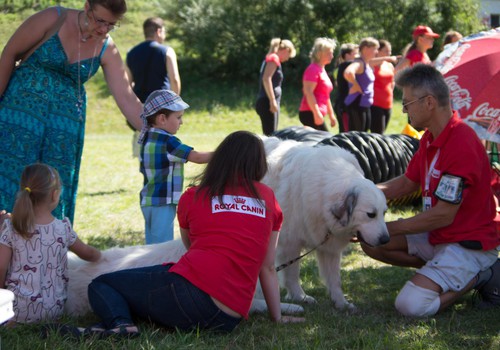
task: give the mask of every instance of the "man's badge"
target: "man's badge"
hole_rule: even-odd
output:
[[[448,174],[444,174],[441,178],[437,188],[433,194],[440,200],[454,204],[459,204],[462,199],[463,185],[464,181],[461,177],[455,176]]]

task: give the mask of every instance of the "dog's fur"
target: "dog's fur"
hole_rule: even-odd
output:
[[[167,262],[177,262],[186,251],[181,239],[158,244],[138,246],[130,246],[122,248],[113,248],[103,251],[101,260],[97,263],[89,263],[79,258],[74,254],[70,252],[68,255],[69,273],[68,296],[65,308],[67,313],[74,316],[78,316],[83,315],[90,311],[90,307],[87,294],[87,288],[93,278],[105,273],[132,268],[149,266],[161,264]],[[255,298],[252,303],[250,312],[264,312],[268,310],[264,299]],[[303,312],[303,307],[293,304],[281,303],[281,308],[283,313],[293,314]]]
[[[354,305],[346,300],[341,288],[340,267],[342,252],[354,236],[372,246],[382,245],[390,240],[384,218],[384,214],[387,209],[385,196],[372,182],[364,178],[362,171],[353,154],[341,148],[329,146],[315,146],[311,143],[307,143],[290,140],[282,141],[274,137],[264,138],[269,170],[263,181],[273,189],[284,214],[284,221],[279,238],[276,262],[277,266],[298,257],[304,247],[310,249],[317,246],[316,255],[320,274],[325,282],[335,306],[340,309],[355,309]],[[286,299],[296,301],[315,302],[314,298],[306,294],[300,285],[299,276],[299,261],[280,271],[280,281],[283,287],[287,289]],[[329,237],[325,243],[320,245],[327,235]]]
[[[330,146],[314,147],[312,143],[303,143],[290,140],[282,141],[274,137],[264,138],[269,170],[263,182],[273,188],[284,213],[285,218],[279,239],[276,264],[280,265],[298,256],[303,248],[311,248],[320,244],[328,233],[330,238],[316,250],[320,273],[325,281],[336,308],[355,308],[345,298],[341,289],[340,272],[340,261],[342,252],[352,237],[357,235],[360,239],[374,246],[387,242],[389,238],[386,226],[383,218],[386,207],[385,197],[372,182],[363,177],[361,169],[354,156],[343,149]],[[89,263],[80,259],[73,254],[69,253],[69,283],[66,310],[70,315],[82,315],[90,310],[87,295],[87,287],[93,278],[105,273],[131,268],[148,266],[169,262],[176,262],[186,250],[180,240],[160,244],[109,249],[103,252],[103,260],[98,263]],[[280,279],[283,287],[287,288],[287,300],[313,302],[313,298],[305,294],[299,282],[299,261],[280,271]],[[264,300],[256,297],[252,304],[251,312],[264,312],[267,308]],[[295,313],[304,311],[299,305],[281,303],[282,312]]]

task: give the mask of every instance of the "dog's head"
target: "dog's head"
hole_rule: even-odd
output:
[[[345,192],[345,196],[340,200],[335,201],[330,209],[330,213],[341,227],[343,231],[346,231],[357,237],[361,241],[371,246],[376,246],[384,244],[388,242],[390,237],[384,219],[384,215],[387,209],[386,199],[382,191],[375,186],[371,181],[364,179],[355,180],[355,185]]]

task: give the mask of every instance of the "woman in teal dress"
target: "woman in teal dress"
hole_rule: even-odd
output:
[[[136,128],[140,129],[142,106],[130,87],[122,60],[109,32],[119,25],[119,21],[127,10],[125,0],[86,0],[83,10],[65,9],[58,7],[49,8],[31,16],[15,32],[5,47],[0,58],[0,209],[11,211],[18,188],[18,180],[24,167],[35,162],[43,162],[56,168],[60,174],[64,188],[60,203],[54,214],[58,217],[69,217],[73,222],[80,164],[83,147],[86,113],[86,96],[83,84],[102,66],[107,84],[121,111]],[[31,49],[37,47],[35,51],[16,68],[16,62]],[[50,33],[57,30],[49,39],[44,39],[45,33]]]

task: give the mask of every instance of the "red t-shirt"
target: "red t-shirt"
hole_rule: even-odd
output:
[[[490,164],[484,147],[474,131],[459,118],[456,111],[452,118],[439,136],[434,140],[430,132],[426,131],[421,139],[419,148],[410,162],[405,175],[414,182],[419,182],[424,190],[427,171],[426,169],[430,169],[435,156],[439,149],[434,169],[431,173],[429,185],[429,194],[432,199],[432,206],[436,205],[437,200],[435,192],[443,175],[451,175],[463,179],[463,187],[462,200],[458,211],[452,224],[429,232],[429,242],[434,245],[469,240],[481,241],[484,250],[491,250],[498,246],[500,242],[493,220],[496,214],[494,198],[490,185]]]
[[[268,62],[273,62],[278,66],[282,65],[281,64],[279,57],[276,53],[272,53],[267,55],[266,54],[265,60],[266,64]]]
[[[226,191],[222,206],[217,198],[207,198],[205,189],[196,195],[197,187],[189,188],[180,198],[177,215],[180,227],[189,230],[190,248],[170,270],[184,277],[196,286],[225,305],[247,318],[254,294],[259,273],[267,251],[271,232],[280,230],[283,219],[283,215],[272,189],[261,183],[254,183],[266,207],[261,206],[258,201],[241,188]]]
[[[326,115],[328,112],[328,102],[330,98],[330,94],[333,89],[333,85],[325,69],[319,65],[315,63],[311,63],[306,69],[303,75],[303,81],[315,82],[317,84],[313,92],[317,102],[320,111],[322,115]],[[309,105],[305,96],[303,96],[300,107],[299,106],[299,111],[311,111],[311,107]]]
[[[417,63],[430,64],[432,63],[429,58],[428,55],[416,49],[413,49],[407,53],[405,58],[409,60],[411,62],[410,65],[412,66]]]
[[[394,70],[392,64],[388,62],[384,62],[380,65],[375,67],[374,70],[375,79],[374,84],[374,98],[373,105],[381,108],[388,109],[392,108],[393,102],[393,92]]]

